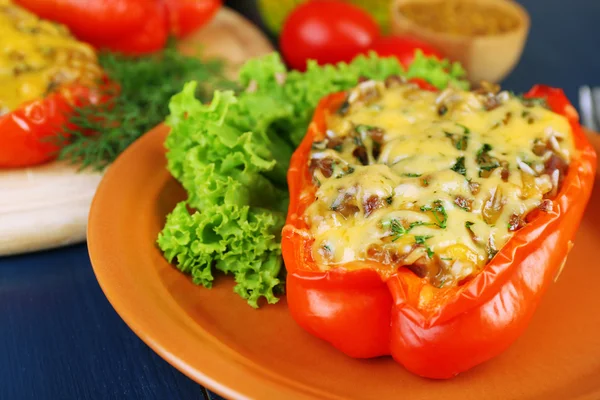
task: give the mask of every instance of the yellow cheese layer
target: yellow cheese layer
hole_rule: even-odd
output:
[[[315,202],[307,209],[305,216],[315,240],[313,254],[318,264],[325,268],[358,260],[376,260],[389,266],[390,273],[402,266],[409,266],[419,275],[427,278],[438,287],[458,283],[480,271],[483,267],[524,223],[525,216],[557,191],[565,171],[553,171],[557,159],[567,165],[574,148],[568,120],[539,105],[527,103],[504,92],[480,94],[449,89],[442,93],[422,91],[409,84],[398,84],[386,89],[382,83],[367,82],[361,86],[372,92],[361,100],[360,87],[351,93],[343,115],[333,115],[328,122],[327,140],[313,145],[311,166],[318,189]],[[328,164],[322,160],[332,160],[329,177]],[[366,152],[356,151],[361,145]]]
[[[96,55],[92,47],[73,38],[64,26],[48,21],[42,20],[26,10],[13,4],[8,0],[0,0],[0,88],[0,115],[15,109],[24,102],[40,98],[64,84],[76,81],[94,83],[101,72],[96,60]]]

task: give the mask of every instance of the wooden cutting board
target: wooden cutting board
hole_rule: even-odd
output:
[[[58,161],[38,167],[13,170],[0,170],[0,256],[27,252],[57,247],[85,240],[89,207],[102,174],[93,172],[78,172],[76,167]],[[181,50],[190,54],[196,54],[200,51],[203,57],[212,58],[221,58],[227,61],[226,74],[234,79],[239,68],[247,59],[269,53],[274,50],[268,40],[259,29],[239,14],[229,8],[223,7],[209,24],[190,36],[180,43]]]

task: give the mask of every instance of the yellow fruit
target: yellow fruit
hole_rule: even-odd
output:
[[[263,21],[269,30],[278,36],[281,30],[286,17],[297,5],[305,2],[308,0],[258,0],[258,7]],[[389,11],[391,0],[344,0],[360,7],[369,13],[376,21],[384,34],[388,32],[389,28]]]

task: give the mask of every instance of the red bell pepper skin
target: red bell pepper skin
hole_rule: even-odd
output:
[[[403,267],[390,276],[385,275],[379,263],[372,261],[355,262],[353,266],[346,265],[323,271],[316,264],[310,251],[313,239],[301,217],[307,206],[313,202],[316,190],[307,167],[313,141],[321,139],[326,129],[326,114],[334,112],[345,98],[344,92],[330,95],[320,102],[306,136],[292,158],[288,176],[290,203],[287,220],[282,235],[282,249],[287,271],[287,300],[291,314],[300,326],[352,357],[363,358],[390,355],[412,373],[428,378],[445,379],[467,370],[501,353],[524,331],[543,294],[558,276],[572,246],[572,242],[590,196],[595,177],[596,155],[579,124],[577,114],[562,91],[544,86],[535,86],[526,96],[545,98],[553,111],[569,119],[577,153],[573,155],[568,172],[551,210],[530,215],[528,224],[519,230],[475,278],[461,286],[436,288]]]
[[[222,0],[90,0],[86,1],[64,0],[16,0],[16,3],[43,18],[59,22],[67,26],[76,37],[91,44],[97,48],[133,55],[147,54],[164,49],[170,32],[177,37],[182,37],[196,30],[208,22],[221,6]]]
[[[14,0],[15,3],[29,10],[42,18],[58,22],[68,26],[71,32],[80,39],[93,43],[99,40],[105,41],[118,39],[135,33],[147,18],[148,4],[156,1],[140,0],[120,0],[100,1],[96,0],[88,1],[66,0]]]
[[[167,11],[162,1],[154,0],[113,0],[109,1],[99,0],[82,1],[66,0],[17,0],[16,3],[45,19],[52,20],[66,25],[77,38],[87,42],[99,49],[105,49],[135,55],[154,52],[164,48],[169,32],[168,28]]]
[[[24,104],[19,108],[0,117],[0,168],[12,168],[32,166],[48,162],[55,158],[59,148],[56,138],[59,133],[68,122],[74,106],[82,105],[89,102],[95,104],[103,100],[105,96],[100,96],[98,92],[90,88],[78,85],[73,85],[51,94],[42,99],[38,99]]]
[[[167,42],[169,31],[167,8],[160,2],[152,1],[148,1],[145,10],[145,18],[133,33],[116,38],[101,38],[90,43],[99,49],[113,51],[129,55],[139,55],[146,54],[158,51],[164,48]]]
[[[131,55],[149,54],[165,47],[170,33],[179,38],[186,36],[205,24],[214,16],[221,6],[223,0],[94,0],[86,1],[64,0],[16,0],[16,3],[43,18],[58,22],[67,26],[76,37],[91,44],[96,48],[109,50]]]
[[[170,20],[169,24],[171,33],[178,38],[184,37],[198,29],[212,19],[222,4],[222,0],[164,0]]]

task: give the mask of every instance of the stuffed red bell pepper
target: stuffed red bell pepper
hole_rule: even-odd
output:
[[[0,23],[2,35],[2,54],[0,58],[0,120],[0,167],[21,167],[43,163],[53,158],[58,148],[57,141],[53,139],[68,121],[70,113],[75,105],[91,101],[98,101],[98,95],[93,89],[102,75],[102,70],[98,64],[94,50],[88,45],[74,39],[65,27],[43,20],[6,0],[0,0]]]
[[[450,378],[503,352],[524,330],[545,291],[560,274],[592,190],[597,157],[579,125],[577,114],[561,90],[537,85],[522,99],[490,85],[470,93],[450,88],[440,92],[427,91],[393,76],[383,82],[366,81],[347,93],[332,94],[321,101],[303,142],[293,155],[288,177],[291,198],[287,221],[282,233],[282,247],[287,273],[287,300],[292,317],[306,330],[353,357],[364,358],[389,355],[413,373],[430,378]]]

